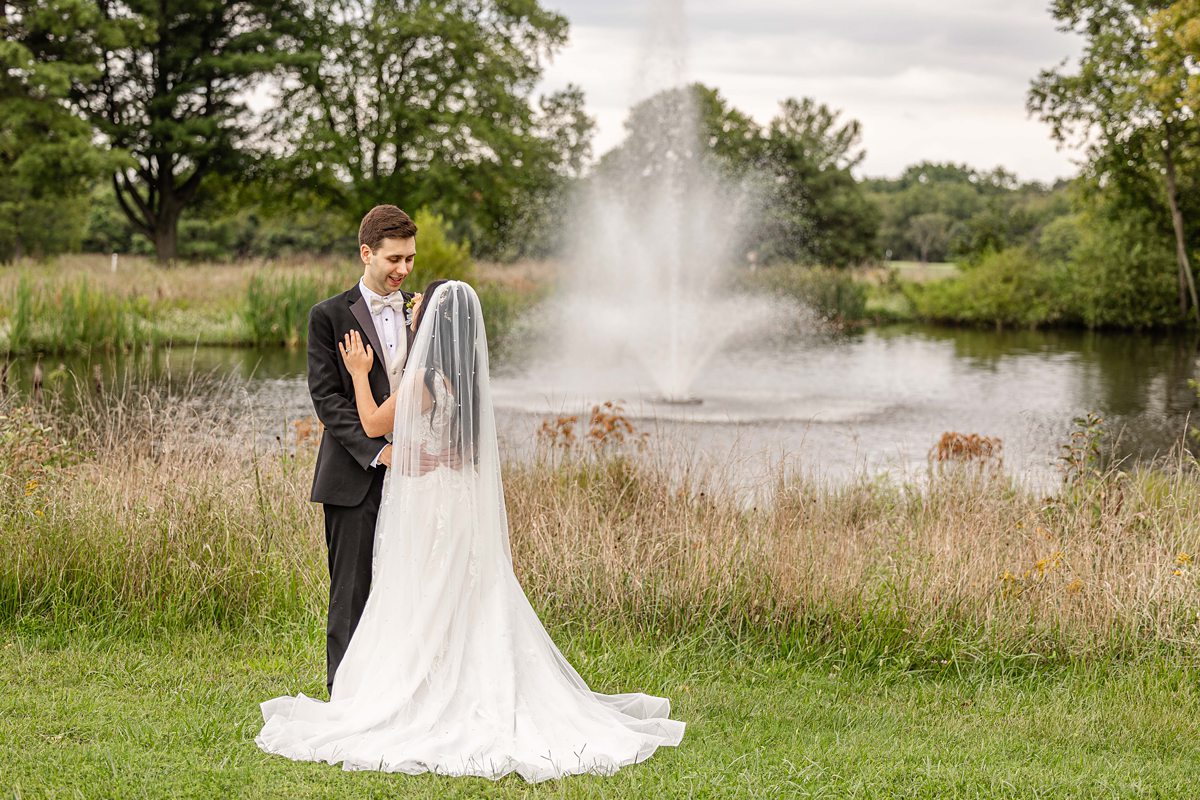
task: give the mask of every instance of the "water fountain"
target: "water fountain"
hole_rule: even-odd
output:
[[[558,303],[563,322],[554,340],[564,365],[587,365],[587,379],[606,362],[630,381],[650,380],[652,388],[642,395],[650,402],[684,406],[702,403],[691,388],[713,353],[745,327],[762,321],[761,309],[723,291],[723,282],[738,258],[739,240],[745,230],[750,193],[722,178],[702,139],[696,91],[685,84],[687,44],[682,0],[662,0],[654,5],[638,71],[638,88],[644,99],[631,110],[626,141],[601,161],[581,199],[566,279]]]

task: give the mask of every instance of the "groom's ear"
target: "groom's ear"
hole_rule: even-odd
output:
[[[361,261],[364,267],[369,263],[373,253],[371,247],[367,244],[364,243],[360,245],[360,255]]]

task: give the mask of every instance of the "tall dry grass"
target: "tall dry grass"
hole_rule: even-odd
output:
[[[836,487],[780,475],[767,503],[749,508],[714,476],[694,476],[619,448],[583,449],[570,456],[546,447],[535,461],[506,465],[505,480],[516,569],[533,603],[552,620],[577,622],[610,621],[663,634],[715,632],[770,640],[783,647],[830,647],[864,661],[897,660],[905,663],[996,654],[1133,655],[1151,650],[1192,648],[1200,638],[1200,472],[1182,456],[1174,464],[1126,473],[1078,469],[1060,493],[1047,497],[1020,487],[996,470],[966,462],[933,470],[921,486],[876,476]],[[228,432],[245,424],[188,396],[135,387],[120,397],[101,398],[76,415],[57,415],[11,402],[1,408],[0,620],[48,619],[152,627],[211,622],[229,626],[288,618],[316,621],[323,612],[327,588],[319,509],[306,502],[316,437],[302,423],[274,446],[256,450]]]
[[[747,510],[711,485],[680,487],[623,459],[608,462],[524,465],[508,469],[507,486],[516,560],[526,570],[526,584],[565,615],[583,608],[675,631],[707,626],[796,643],[835,645],[875,658],[977,652],[1084,654],[1091,651],[1132,653],[1150,646],[1194,646],[1200,634],[1200,577],[1192,562],[1200,546],[1200,480],[1193,469],[1105,474],[1070,487],[1050,499],[1016,488],[1004,477],[969,468],[937,472],[922,487],[866,478],[842,487],[781,480],[770,504]]]
[[[110,258],[96,255],[64,255],[44,264],[30,261],[0,268],[0,357],[129,350],[139,345],[301,346],[307,335],[307,314],[313,303],[352,287],[363,273],[355,252],[343,258],[297,258],[281,261],[247,261],[232,263],[189,263],[165,270],[146,257],[121,257],[114,272]],[[467,270],[460,251],[444,241],[440,250],[427,242],[406,287],[416,292],[433,279],[453,274],[473,279],[486,309],[495,350],[503,350],[521,315],[544,295],[554,272],[549,263],[483,264],[476,270]]]
[[[198,392],[196,378],[165,390],[143,377],[99,398],[81,390],[68,411],[0,402],[0,528],[8,545],[0,559],[0,618],[45,617],[58,623],[85,622],[147,628],[205,622],[226,625],[315,612],[321,606],[323,557],[318,511],[305,501],[311,475],[311,458],[295,458],[295,448],[255,446],[251,427],[233,405],[215,406],[203,397],[236,398],[240,388],[231,380],[209,382]]]

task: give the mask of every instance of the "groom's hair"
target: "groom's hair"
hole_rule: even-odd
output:
[[[409,215],[395,205],[376,205],[362,219],[359,230],[359,244],[365,244],[373,250],[378,248],[385,238],[407,239],[417,235],[417,227]]]

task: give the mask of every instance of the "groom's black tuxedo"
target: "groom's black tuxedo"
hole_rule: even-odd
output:
[[[382,404],[389,394],[389,383],[381,343],[362,293],[357,283],[351,290],[316,304],[310,311],[308,323],[308,383],[316,415],[325,428],[318,454],[310,500],[323,503],[331,585],[327,630],[327,685],[331,689],[335,674],[363,610],[370,587],[374,534],[381,498],[385,467],[370,467],[388,441],[366,436],[355,405],[353,382],[336,346],[350,330],[356,330],[370,342],[377,359],[368,377],[375,403]],[[409,347],[413,337],[406,327]],[[403,291],[406,302],[413,294]]]

